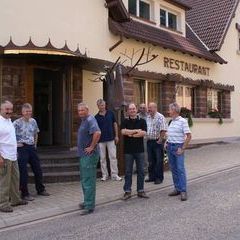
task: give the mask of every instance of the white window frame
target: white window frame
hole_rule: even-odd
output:
[[[191,98],[191,106],[189,107],[186,106],[187,101],[186,96],[186,88],[190,88],[192,91],[193,87],[194,86],[187,85],[183,85],[180,84],[176,85],[176,102],[177,100],[177,91],[179,87],[182,87],[183,91],[183,96],[182,94],[183,102],[182,104],[178,104],[182,107],[186,107],[190,110],[192,111],[192,103],[193,105],[192,100],[192,95]]]
[[[140,1],[145,3],[149,4],[149,12],[150,10],[149,14],[150,18],[149,19],[145,19],[148,20],[152,21],[153,14],[152,13],[152,6],[153,8],[152,4],[153,4],[151,1],[147,0],[136,0],[136,16],[139,17],[140,17]]]
[[[208,105],[207,107],[208,109],[206,110],[211,111],[215,109],[219,111],[218,107],[219,103],[218,102],[218,93],[219,91],[215,89],[208,88],[207,91],[207,105],[208,103],[209,98],[208,94],[209,96],[208,92],[211,91],[211,106],[210,110]],[[214,106],[214,104],[217,105],[217,106]],[[214,100],[216,100],[217,98],[217,101]]]
[[[168,28],[170,30],[176,31],[180,31],[181,25],[181,13],[177,12],[178,11],[171,10],[163,6],[160,6],[159,13],[159,17],[160,27]],[[169,26],[169,19],[168,14],[170,13],[176,16],[176,29],[174,29],[170,27]],[[160,10],[164,10],[166,13],[166,26],[162,25],[161,22],[161,15]]]

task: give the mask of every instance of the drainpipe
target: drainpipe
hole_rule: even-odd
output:
[[[112,51],[123,42],[123,37],[124,36],[120,35],[120,39],[112,46],[109,48],[110,53]]]

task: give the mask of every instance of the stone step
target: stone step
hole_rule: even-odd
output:
[[[50,183],[67,182],[73,182],[80,181],[80,175],[79,171],[64,171],[60,172],[43,172],[43,182],[46,183]],[[32,172],[29,172],[29,183],[34,183],[34,176]],[[97,172],[97,176],[98,178],[101,177],[101,171],[98,167]]]
[[[54,172],[65,172],[63,171],[70,172],[79,171],[79,164],[78,162],[76,163],[57,163],[53,164],[49,163],[45,164],[41,164],[41,166],[43,173]],[[31,172],[31,168],[32,167],[28,166],[28,171]]]

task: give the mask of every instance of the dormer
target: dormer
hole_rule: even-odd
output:
[[[185,12],[190,9],[189,7],[184,4],[179,0],[124,0],[125,4],[132,18],[137,20],[154,26],[158,28],[178,34],[186,37],[185,19],[185,15],[186,16]]]

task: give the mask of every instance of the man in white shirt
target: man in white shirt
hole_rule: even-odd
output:
[[[10,118],[13,111],[13,107],[12,103],[8,101],[4,101],[1,105],[0,112],[0,212],[12,212],[13,210],[12,206],[25,205],[27,204],[27,201],[21,200],[19,189],[19,173],[17,159],[17,143],[16,139],[15,130],[12,123]]]

